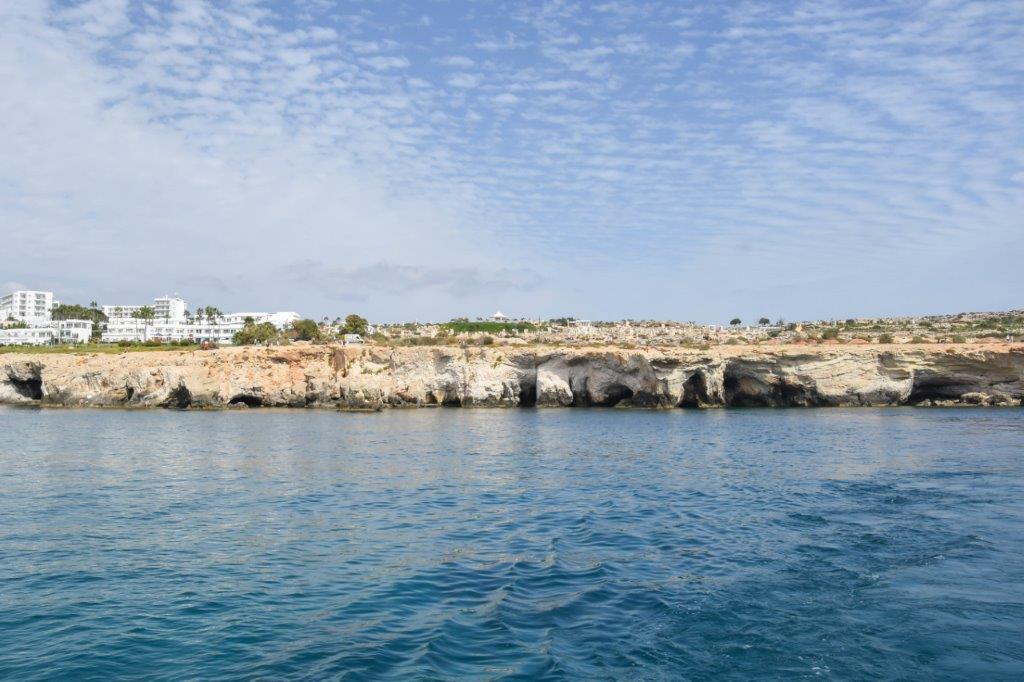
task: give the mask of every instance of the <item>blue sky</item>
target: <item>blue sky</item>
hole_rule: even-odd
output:
[[[0,287],[53,288],[63,300],[130,302],[169,292],[224,309],[295,309],[315,317],[358,311],[378,321],[491,314],[724,321],[734,316],[796,319],[1024,307],[1024,4],[1018,0],[902,2],[325,2],[129,2],[125,0],[50,3],[27,0],[0,5],[0,216]]]

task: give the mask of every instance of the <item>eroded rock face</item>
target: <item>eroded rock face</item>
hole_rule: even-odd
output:
[[[564,406],[610,406],[650,408],[930,405],[1020,405],[1024,392],[1024,347],[1002,345],[979,348],[961,346],[785,348],[725,347],[708,351],[523,348],[483,348],[421,347],[411,348],[299,346],[280,348],[233,348],[205,351],[79,355],[0,355],[0,403],[40,405],[190,408],[327,407],[370,411],[387,407],[457,406],[469,407]]]
[[[39,362],[23,361],[16,361],[0,365],[0,403],[14,404],[19,403],[32,403],[43,399],[42,366]]]

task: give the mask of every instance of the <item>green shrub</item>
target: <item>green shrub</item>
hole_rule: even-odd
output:
[[[890,333],[886,332],[881,334],[878,338],[878,343],[885,344],[889,344],[893,343],[893,337]]]
[[[364,318],[356,314],[348,314],[345,319],[345,323],[341,333],[352,334],[358,334],[362,336],[366,335],[369,325],[368,321]]]
[[[303,319],[293,322],[292,329],[294,336],[297,340],[315,341],[321,339],[321,332],[319,327],[315,321],[310,319]]]
[[[233,337],[233,342],[237,345],[248,345],[267,344],[280,342],[281,338],[281,334],[275,325],[269,322],[265,322],[257,324],[247,321],[244,325],[242,329],[235,333]]]
[[[532,331],[536,329],[534,324],[527,322],[502,322],[488,321],[470,322],[463,319],[461,320],[455,320],[441,325],[442,328],[449,330],[454,333],[464,333],[485,332],[491,334],[499,334],[502,332],[510,333],[522,331]]]

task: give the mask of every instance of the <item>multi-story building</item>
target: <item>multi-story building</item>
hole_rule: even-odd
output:
[[[103,305],[101,309],[103,313],[109,320],[127,318],[132,318],[136,312],[144,306],[140,305]]]
[[[31,291],[21,290],[0,297],[0,323],[7,321],[23,322],[30,325],[41,325],[50,321],[54,303],[52,292],[44,291]]]
[[[15,328],[0,328],[0,345],[47,345],[55,343],[66,344],[72,344],[87,343],[91,338],[93,323],[89,320],[59,320],[43,325],[37,325]]]
[[[183,320],[186,316],[186,304],[184,300],[177,297],[165,296],[154,299],[154,304],[153,306],[155,319],[174,320]]]
[[[154,299],[152,319],[146,320],[135,317],[141,305],[103,306],[103,311],[109,319],[102,337],[103,342],[131,342],[157,340],[164,342],[177,342],[184,341],[199,342],[208,341],[220,344],[232,344],[234,334],[242,329],[246,320],[250,318],[257,323],[270,322],[281,329],[287,328],[300,317],[295,312],[245,312],[220,315],[213,319],[188,316],[186,302],[178,297],[165,297]]]
[[[75,344],[86,343],[90,341],[93,330],[93,323],[91,320],[69,319],[67,320],[61,320],[51,323],[50,328],[56,332],[56,342],[63,344]]]
[[[47,345],[53,342],[53,329],[49,327],[45,327],[31,326],[32,327],[9,328],[0,328],[0,346],[15,345]]]
[[[213,319],[188,316],[185,300],[175,296],[164,296],[153,300],[153,317],[147,320],[136,317],[143,305],[103,305],[102,310],[108,319],[100,340],[107,342],[133,342],[155,340],[166,342],[190,341],[195,342],[209,341],[221,344],[232,344],[234,334],[242,329],[249,318],[258,323],[270,322],[283,331],[300,318],[296,312],[244,312],[221,315]],[[94,328],[91,320],[51,320],[54,303],[52,292],[18,291],[0,298],[0,345],[43,345],[55,343],[87,343]]]
[[[150,307],[154,313],[154,319],[162,320],[183,321],[186,317],[186,302],[178,297],[164,296],[156,298]],[[134,318],[137,312],[145,306],[141,305],[103,305],[102,310],[108,319]]]

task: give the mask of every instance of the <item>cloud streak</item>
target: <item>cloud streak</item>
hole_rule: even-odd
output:
[[[461,266],[427,267],[381,262],[357,268],[333,266],[317,260],[304,260],[281,267],[281,275],[293,283],[316,287],[332,300],[367,301],[374,294],[400,296],[414,292],[441,291],[457,299],[473,298],[486,291],[489,296],[509,292],[534,292],[544,283],[541,275],[529,269],[500,268],[492,272],[485,272],[478,268]]]

